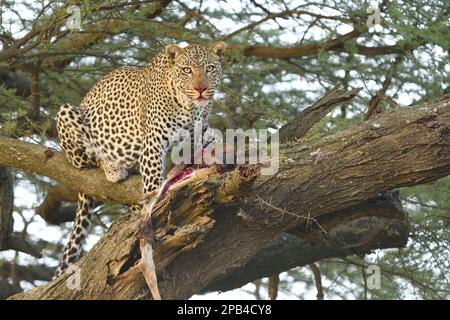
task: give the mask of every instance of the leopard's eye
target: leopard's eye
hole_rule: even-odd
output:
[[[209,72],[213,71],[215,68],[215,66],[213,65],[209,65],[206,67],[206,71]]]
[[[185,74],[189,74],[192,73],[192,69],[189,67],[183,67],[182,70]]]

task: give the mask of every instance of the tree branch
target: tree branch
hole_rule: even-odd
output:
[[[303,137],[309,129],[328,113],[338,104],[350,100],[355,97],[360,90],[360,88],[349,91],[345,91],[339,88],[339,86],[335,86],[321,98],[312,105],[299,113],[295,118],[295,119],[280,129],[280,142],[284,143],[285,142]]]
[[[304,235],[319,234],[322,242],[332,238],[333,230],[346,220],[345,210],[390,189],[433,181],[450,173],[450,97],[446,96],[440,100],[410,108],[399,108],[349,129],[323,138],[316,142],[292,141],[282,147],[279,172],[272,176],[259,176],[254,166],[240,166],[225,175],[215,175],[200,179],[172,192],[155,207],[153,223],[158,240],[154,250],[161,295],[164,299],[185,299],[200,292],[225,275],[245,265],[261,250],[286,231],[302,228]],[[81,270],[81,290],[71,291],[65,284],[67,274],[45,285],[12,298],[19,299],[129,299],[147,297],[146,284],[138,267],[139,251],[137,237],[139,216],[130,214],[118,219],[96,246],[77,263]],[[75,185],[116,200],[130,200],[128,193],[133,184],[130,180],[118,185],[105,184],[98,169],[77,175],[84,183],[72,180]],[[10,140],[0,139],[0,149],[12,151],[12,157],[0,154],[0,163],[4,164],[5,160],[21,158],[21,162],[8,160],[8,165],[31,168],[27,161],[25,144],[18,150]],[[57,174],[61,170],[53,156],[44,164],[35,157],[34,169],[44,166],[54,177],[71,182]],[[91,177],[92,186],[86,187],[87,176]],[[33,151],[43,152],[43,148],[32,146]],[[270,204],[265,206],[258,198]]]
[[[367,28],[361,25],[360,29],[355,29],[347,33],[321,43],[313,43],[290,47],[261,46],[257,45],[246,46],[241,49],[243,56],[250,56],[262,58],[278,58],[282,59],[293,58],[316,55],[322,50],[327,51],[337,47],[341,48],[346,41],[356,38],[365,32]]]
[[[315,266],[317,265],[313,263],[309,265],[309,266],[313,274],[316,287],[317,291],[317,296],[316,294],[317,300],[322,300],[324,299],[324,295],[322,283],[320,270],[319,267]]]
[[[14,203],[13,178],[10,169],[0,166],[0,251],[5,250],[14,250],[26,253],[38,258],[42,257],[41,253],[26,241],[14,235],[13,234],[13,218],[12,218]]]
[[[325,240],[320,228],[310,233],[303,227],[295,229],[281,235],[260,251],[245,265],[221,277],[203,289],[201,293],[212,291],[225,291],[234,289],[261,278],[287,271],[297,266],[305,266],[317,261],[332,257],[354,254],[364,254],[376,249],[399,247],[405,246],[408,240],[409,228],[406,212],[402,209],[397,195],[392,196],[392,191],[364,202],[352,208],[333,213],[332,216],[339,217],[340,224],[335,226],[327,225],[326,221],[321,222],[323,227],[328,230],[328,236]]]
[[[6,249],[7,241],[13,230],[13,220],[12,216],[14,204],[13,202],[14,198],[13,187],[13,178],[10,170],[6,167],[0,166],[0,250]]]
[[[77,193],[65,186],[61,185],[57,185],[55,186],[51,186],[48,188],[48,192],[42,203],[37,207],[36,206],[35,212],[43,218],[46,222],[51,224],[58,225],[62,223],[74,220],[75,216],[75,211],[76,207],[72,205],[66,206],[62,206],[62,202],[77,202]]]
[[[11,273],[13,268],[15,268],[17,278],[21,281],[26,281],[30,283],[34,283],[36,281],[50,281],[55,272],[55,268],[50,268],[43,264],[41,265],[29,265],[25,266],[21,265],[12,266],[14,264],[4,261],[0,265],[0,278],[7,278]]]
[[[140,178],[136,176],[119,183],[111,183],[107,181],[102,170],[97,169],[90,169],[80,170],[71,165],[65,158],[63,154],[54,150],[37,145],[5,137],[0,136],[0,149],[4,151],[0,155],[0,165],[17,168],[23,170],[32,172],[49,177],[65,185],[72,190],[77,190],[95,196],[101,200],[108,201],[112,200],[126,204],[130,204],[137,203],[141,197],[141,187]]]

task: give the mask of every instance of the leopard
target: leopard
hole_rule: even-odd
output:
[[[102,169],[108,181],[115,183],[125,179],[131,174],[140,174],[143,186],[142,191],[143,196],[155,190],[162,184],[166,170],[165,161],[173,142],[171,138],[178,130],[183,129],[192,133],[195,126],[199,124],[203,133],[209,130],[208,120],[215,93],[222,80],[222,59],[227,46],[223,41],[217,41],[208,46],[192,43],[184,47],[174,44],[167,45],[144,66],[140,67],[125,66],[115,69],[94,84],[84,97],[78,107],[67,103],[62,105],[57,113],[56,122],[58,140],[65,156],[73,166],[80,169],[97,167]],[[60,263],[55,274],[55,278],[64,273],[79,257],[88,232],[95,207],[94,197],[79,191],[77,207],[72,229]]]

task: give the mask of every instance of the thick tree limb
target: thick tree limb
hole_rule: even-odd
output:
[[[326,241],[320,229],[313,232],[308,232],[302,227],[289,231],[293,234],[282,234],[260,251],[245,265],[229,273],[207,286],[202,292],[215,291],[225,291],[238,288],[257,279],[290,270],[294,267],[308,265],[316,261],[332,257],[354,254],[363,254],[375,249],[399,247],[405,246],[408,239],[409,229],[407,214],[402,208],[397,197],[390,192],[350,208],[332,214],[344,218],[339,225],[333,227],[327,226],[325,221],[321,222],[322,226],[329,230]]]
[[[245,265],[261,250],[285,232],[294,228],[303,228],[303,234],[307,237],[315,233],[323,236],[316,243],[332,239],[333,231],[347,217],[342,215],[342,211],[390,189],[433,181],[450,173],[450,98],[447,96],[439,101],[410,108],[399,108],[352,128],[307,144],[301,141],[293,141],[282,147],[279,172],[273,176],[258,176],[254,167],[239,167],[218,182],[216,176],[198,180],[170,193],[156,208],[153,222],[159,241],[155,246],[155,259],[162,299],[185,298],[200,292],[219,279]],[[117,220],[101,240],[77,265],[81,268],[82,290],[74,292],[65,286],[66,275],[26,293],[15,295],[14,299],[131,299],[148,297],[145,281],[136,263],[139,259],[137,237],[139,216],[127,215]],[[88,187],[99,195],[122,198],[133,182],[126,182],[113,192],[94,188],[104,185],[101,177],[92,180],[94,186]],[[13,148],[13,160],[19,156],[25,161],[26,147],[22,145],[19,153]],[[5,140],[0,138],[0,146],[4,151]],[[0,163],[10,158],[1,154]],[[55,161],[52,156],[43,166],[49,166],[49,161]],[[90,177],[96,174],[96,170],[89,170]],[[23,166],[11,161],[7,165]],[[78,179],[86,179],[84,172]]]
[[[67,186],[72,190],[78,190],[96,197],[103,201],[113,200],[121,203],[128,204],[137,203],[141,197],[140,177],[132,177],[120,183],[111,183],[107,181],[102,171],[98,169],[92,169],[80,170],[71,165],[65,158],[63,154],[53,150],[36,145],[0,136],[0,165],[4,165],[10,167],[14,167],[49,177]]]

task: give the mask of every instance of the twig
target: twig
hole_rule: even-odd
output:
[[[269,297],[272,300],[276,300],[276,299],[278,295],[279,275],[280,274],[274,274],[269,277],[268,289]]]
[[[399,107],[398,103],[397,103],[390,97],[386,95],[385,94],[382,98],[383,100],[387,102],[392,109]]]
[[[367,278],[365,270],[365,268],[363,265],[361,268],[363,278],[364,290],[364,299],[367,300],[368,298],[368,293]]]
[[[309,215],[305,216],[306,215],[300,215],[275,206],[261,198],[261,197],[257,195],[256,197],[256,201],[260,203],[260,205],[264,205],[276,211],[281,212],[283,218],[284,214],[286,214],[290,216],[294,217],[298,220],[304,220],[306,221],[306,225],[308,226],[310,221],[311,221],[316,224],[321,231],[325,234],[327,234],[327,232],[320,224],[317,220],[317,219],[313,218]]]
[[[324,298],[323,285],[322,287],[321,274],[320,269],[316,266],[317,265],[313,263],[308,265],[311,270],[313,274],[316,287],[317,291],[317,296],[316,294],[317,300],[323,300]]]
[[[254,290],[255,299],[257,300],[261,300],[260,287],[261,289],[261,279],[258,279],[253,282],[255,286],[255,292]]]
[[[369,103],[368,109],[365,115],[364,114],[364,119],[365,121],[369,119],[378,108],[380,101],[385,97],[386,93],[386,92],[392,81],[395,71],[396,66],[402,62],[403,58],[404,57],[400,55],[395,59],[391,65],[384,81],[382,87],[372,98]]]

